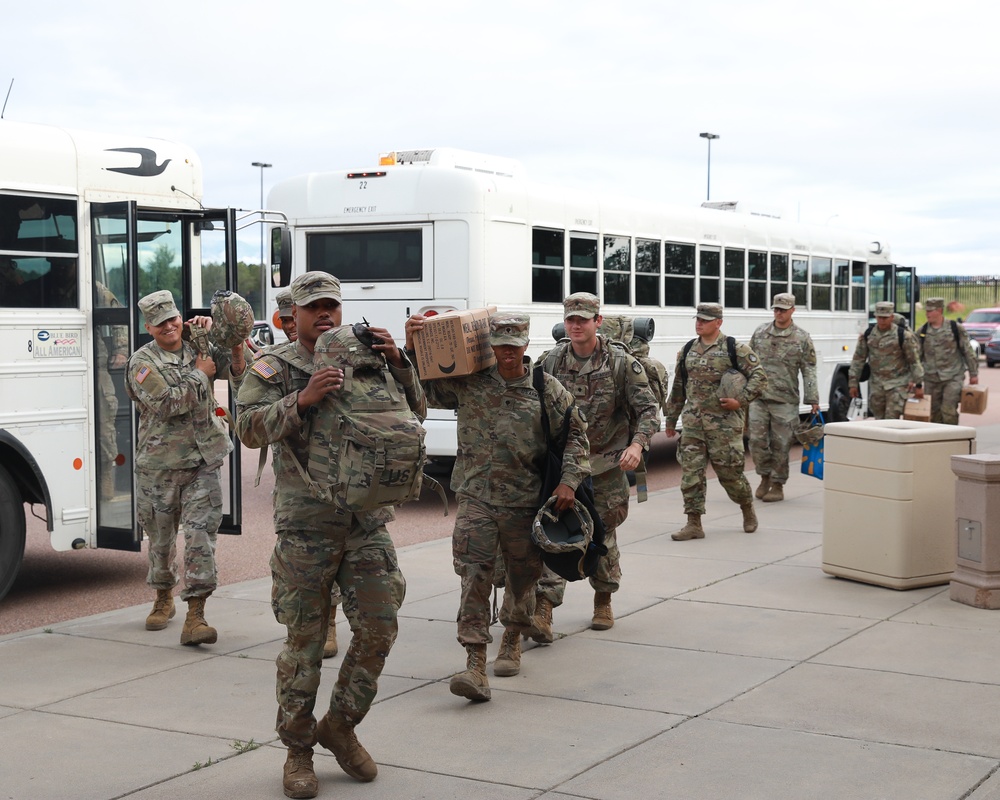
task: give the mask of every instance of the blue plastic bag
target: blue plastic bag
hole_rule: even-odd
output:
[[[824,475],[824,437],[814,444],[804,444],[801,463],[801,471],[802,473],[822,480]]]

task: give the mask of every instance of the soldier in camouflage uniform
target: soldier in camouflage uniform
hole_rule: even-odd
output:
[[[357,781],[373,781],[378,767],[353,732],[369,711],[376,695],[378,679],[398,632],[397,613],[405,595],[405,583],[386,524],[395,518],[392,506],[355,514],[315,498],[294,464],[307,465],[312,416],[323,412],[320,401],[344,387],[344,370],[330,366],[316,367],[312,356],[321,333],[342,325],[340,280],[325,272],[308,272],[292,280],[291,288],[299,340],[279,346],[253,363],[239,394],[237,428],[241,441],[249,447],[274,446],[276,476],[274,514],[277,539],[271,562],[273,612],[288,631],[284,648],[277,660],[278,735],[288,750],[282,777],[286,797],[314,797],[319,790],[311,756],[316,742],[333,752],[341,768]],[[352,634],[326,714],[317,724],[314,713],[330,613],[331,591],[335,582],[343,593]],[[403,387],[409,407],[422,419],[427,411],[423,394],[411,364],[385,328],[369,328],[380,341],[372,347],[386,357],[393,378]]]
[[[747,344],[735,344],[736,367],[730,355],[726,336],[722,333],[723,307],[714,303],[702,303],[697,306],[695,327],[698,338],[692,341],[688,352],[679,351],[665,420],[666,432],[669,437],[675,437],[678,418],[683,414],[681,436],[678,448],[682,469],[681,487],[687,524],[671,536],[676,541],[705,538],[701,518],[705,512],[706,470],[710,463],[731,500],[739,505],[742,511],[744,532],[751,533],[758,529],[753,503],[754,495],[744,473],[745,458],[742,438],[746,406],[764,393],[768,381],[759,359]],[[745,386],[737,392],[733,387],[744,382],[739,375],[745,377]]]
[[[760,325],[751,337],[750,346],[759,359],[767,375],[767,385],[762,395],[749,405],[749,443],[757,474],[762,478],[754,496],[766,502],[783,501],[783,485],[787,482],[789,471],[789,450],[795,439],[795,427],[799,421],[799,373],[802,377],[804,403],[811,406],[812,414],[819,412],[819,405],[815,349],[810,335],[791,321],[795,308],[795,297],[789,293],[778,293],[773,299],[774,322]]]
[[[296,323],[294,315],[294,304],[289,290],[285,289],[277,293],[275,298],[278,309],[278,316],[281,328],[290,343],[297,341],[297,332]]]
[[[99,394],[101,403],[100,418],[100,493],[103,500],[111,499],[115,493],[114,469],[119,451],[115,426],[119,402],[110,370],[124,368],[129,354],[128,325],[110,325],[97,336],[97,369]],[[95,283],[95,306],[102,308],[123,308],[115,294],[101,283]],[[111,347],[110,354],[108,349],[109,343]]]
[[[221,464],[233,446],[216,411],[214,377],[227,377],[234,389],[243,381],[245,365],[242,343],[227,352],[215,347],[205,356],[182,339],[183,323],[170,291],[162,290],[143,297],[138,304],[153,340],[131,355],[126,368],[127,392],[138,408],[139,426],[135,465],[138,521],[149,540],[149,569],[147,581],[157,592],[157,598],[146,622],[146,630],[163,630],[175,613],[172,590],[179,580],[175,562],[178,525],[182,525],[185,539],[184,558],[185,586],[180,596],[189,606],[180,641],[187,646],[217,642],[217,631],[204,621],[205,602],[218,585],[215,555],[217,533],[222,519]],[[187,324],[208,330],[211,326],[211,318],[198,316]]]
[[[517,675],[520,665],[520,635],[531,623],[535,605],[534,586],[542,570],[541,553],[529,536],[539,505],[543,474],[540,468],[549,446],[542,431],[542,401],[533,385],[529,359],[525,358],[529,331],[529,317],[519,314],[495,314],[490,317],[490,342],[496,356],[496,364],[472,375],[423,382],[431,407],[458,409],[458,457],[450,483],[460,502],[453,537],[453,555],[456,573],[461,577],[461,595],[458,619],[458,640],[467,650],[467,669],[451,677],[450,692],[472,700],[487,701],[491,695],[486,673],[487,645],[491,642],[489,597],[498,549],[502,553],[507,569],[507,587],[499,617],[505,629],[493,674],[500,676]],[[586,423],[576,409],[571,395],[554,379],[543,374],[545,406],[553,438],[561,435],[567,410],[571,409],[561,480],[555,491],[557,511],[573,507],[576,489],[588,473]],[[412,350],[414,333],[422,330],[424,317],[415,314],[406,321],[407,348]]]
[[[859,379],[866,360],[870,365],[868,412],[877,419],[897,419],[902,415],[908,391],[913,392],[917,398],[924,398],[923,380],[924,370],[920,359],[918,342],[913,332],[898,327],[894,319],[894,303],[884,301],[876,303],[875,311],[876,323],[860,334],[849,370],[849,391],[852,398],[860,397]]]
[[[606,529],[605,543],[609,553],[600,559],[596,574],[589,579],[595,593],[592,630],[608,630],[615,624],[610,596],[619,589],[621,578],[620,555],[616,535],[617,528],[627,519],[629,504],[629,486],[626,473],[638,467],[653,435],[659,430],[658,402],[650,388],[645,369],[639,361],[597,333],[603,322],[599,299],[593,294],[579,291],[564,299],[564,321],[569,342],[561,343],[538,359],[538,363],[570,391],[587,422],[595,503]],[[562,603],[566,581],[547,569],[536,590],[538,610],[536,623],[527,634],[539,642],[552,642],[552,609]]]
[[[964,376],[968,370],[970,385],[978,384],[978,360],[964,327],[944,318],[944,298],[936,297],[927,299],[925,306],[927,321],[917,333],[924,373],[925,392],[931,397],[931,422],[957,425],[959,420],[958,407],[960,402]]]

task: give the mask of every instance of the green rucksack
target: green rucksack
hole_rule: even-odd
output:
[[[407,402],[403,388],[394,379],[383,356],[361,343],[352,326],[342,326],[324,332],[317,341],[314,350],[314,369],[333,365],[345,371],[342,390],[328,394],[318,405],[317,412],[311,415],[308,431],[308,463],[306,468],[293,460],[314,498],[352,512],[363,512],[400,504],[418,498],[424,480],[423,467],[426,460],[425,430]]]

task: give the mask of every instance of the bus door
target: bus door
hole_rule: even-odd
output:
[[[184,319],[207,311],[215,289],[235,287],[235,224],[232,210],[188,212],[153,212],[137,209],[135,202],[92,204],[91,213],[95,364],[95,451],[98,455],[96,473],[98,503],[97,547],[140,550],[141,536],[135,517],[134,452],[138,422],[136,410],[125,392],[123,351],[126,356],[151,340],[142,323],[137,300],[152,291],[169,289]],[[224,514],[221,532],[240,533],[241,484],[239,477],[239,444],[231,431],[236,446],[223,468]],[[220,405],[235,412],[235,401],[223,380],[215,382]]]
[[[911,329],[913,329],[915,321],[916,302],[919,298],[918,294],[917,281],[913,268],[907,267],[895,266],[894,294],[893,298],[896,312],[903,315],[908,321]]]

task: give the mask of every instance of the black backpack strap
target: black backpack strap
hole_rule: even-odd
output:
[[[736,352],[736,341],[734,337],[728,336],[726,342],[729,355],[733,369],[739,370]]]
[[[692,339],[686,343],[682,349],[682,356],[678,367],[681,377],[683,392],[683,394],[686,398],[686,387],[688,376],[686,365],[686,358],[696,339]]]
[[[953,335],[956,345],[956,347],[960,355],[963,354],[963,350],[961,341],[961,337],[959,332],[958,323],[954,320],[950,320],[951,327]]]

